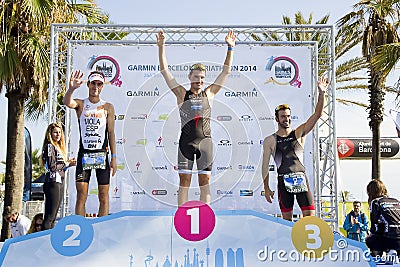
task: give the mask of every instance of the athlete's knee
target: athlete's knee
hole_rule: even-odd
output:
[[[209,185],[210,179],[210,175],[206,174],[200,174],[198,175],[199,179],[198,177],[199,181],[199,186],[204,187]]]
[[[187,187],[189,187],[191,182],[191,174],[185,174],[181,173],[179,174],[180,182],[180,186]]]

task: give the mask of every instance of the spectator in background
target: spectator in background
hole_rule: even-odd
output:
[[[31,225],[27,233],[28,234],[42,231],[43,217],[43,213],[39,213],[35,215],[32,220]]]
[[[361,202],[359,201],[354,201],[353,204],[353,210],[348,214],[347,215],[343,225],[344,230],[348,231],[347,232],[347,237],[354,240],[358,241],[365,242],[365,239],[368,234],[368,219],[366,215],[366,214],[361,211]]]
[[[42,230],[52,229],[54,226],[57,214],[63,199],[64,191],[64,182],[65,172],[69,166],[76,166],[76,159],[71,159],[67,160],[66,157],[64,134],[61,126],[55,123],[51,123],[47,128],[42,148],[42,163],[46,168],[46,174],[43,189],[45,196],[45,209]]]
[[[381,180],[374,179],[369,183],[367,187],[368,201],[370,208],[371,229],[370,230],[371,234],[365,240],[367,247],[371,250],[373,255],[381,255],[383,251],[387,251],[393,249],[399,252],[400,250],[400,203],[397,199],[389,197],[388,196],[387,190],[384,184]]]
[[[12,209],[11,206],[6,206],[3,213],[3,218],[8,222],[10,223],[11,233],[11,237],[16,237],[26,235],[28,231],[31,224],[31,220],[17,211]]]

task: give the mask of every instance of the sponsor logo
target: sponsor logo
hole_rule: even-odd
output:
[[[238,141],[238,145],[253,145],[254,144],[253,140],[248,140],[250,141]]]
[[[157,143],[156,147],[164,147],[164,145],[162,145],[162,141],[163,139],[161,135],[157,140]]]
[[[146,72],[151,71],[156,72],[160,70],[158,65],[147,65],[135,64],[133,65],[131,64],[126,68],[130,71],[142,71]]]
[[[272,82],[275,84],[284,86],[289,85],[299,88],[301,87],[302,83],[299,79],[299,68],[296,62],[292,58],[285,56],[272,56],[267,59],[267,63],[265,68],[267,72],[267,79],[265,82],[265,84]]]
[[[217,118],[218,121],[230,121],[232,120],[232,116],[228,115],[218,115]]]
[[[114,115],[116,121],[117,120],[124,120],[125,116],[126,115],[121,114],[119,115]]]
[[[218,144],[218,146],[232,146],[232,144],[230,140],[225,139],[221,139]]]
[[[338,155],[339,153],[339,158],[345,158],[352,155],[354,152],[354,144],[351,140],[347,139],[338,139],[337,145]]]
[[[158,115],[158,116],[156,120],[153,120],[153,122],[164,122],[168,120],[169,116],[168,114],[162,114]]]
[[[136,145],[140,145],[145,146],[147,142],[147,139],[137,139],[136,141]]]
[[[243,171],[255,171],[255,166],[253,165],[245,165],[239,164],[238,166],[238,170]]]
[[[228,170],[232,170],[233,169],[231,165],[227,166],[217,166],[216,169],[222,171]]]
[[[240,116],[239,121],[244,122],[248,122],[253,121],[253,118],[249,115],[241,115],[241,118]]]
[[[275,121],[275,117],[273,116],[261,116],[257,119],[260,121]]]
[[[233,192],[230,190],[217,190],[216,193],[218,195],[229,196],[233,196]]]
[[[120,72],[121,74],[119,63],[113,58],[109,56],[98,56],[94,55],[90,57],[88,64],[88,68],[92,71],[98,71],[103,73],[106,78],[106,81],[111,82],[109,83],[118,87],[121,87],[122,83],[121,77]]]
[[[163,189],[156,189],[152,190],[152,195],[167,195],[167,190]]]
[[[132,191],[129,193],[133,196],[138,195],[145,195],[146,194],[144,190],[141,190],[137,191]]]
[[[158,88],[157,87],[152,91],[144,91],[140,90],[136,91],[130,91],[130,90],[126,92],[127,96],[130,97],[156,97],[160,96],[160,93]]]
[[[339,158],[372,158],[372,138],[337,138],[337,147]],[[382,138],[380,140],[380,151],[381,157],[386,158],[393,158],[399,153],[400,149],[400,145],[396,139]]]
[[[240,192],[240,196],[253,196],[253,190],[247,189],[241,189]]]
[[[275,169],[275,165],[269,165],[269,171],[274,171]]]
[[[142,171],[140,169],[141,164],[139,160],[135,165],[136,169],[135,171],[134,169],[134,173],[142,173]]]
[[[146,120],[148,118],[148,114],[137,114],[139,115],[131,116],[130,119],[133,120]]]
[[[116,142],[118,144],[124,144],[126,141],[126,139],[124,138],[118,138]]]
[[[241,98],[245,98],[243,97],[249,98],[258,97],[258,92],[255,87],[250,91],[226,91],[224,95],[226,96],[224,97]]]
[[[157,170],[155,171],[162,170],[168,170],[167,165],[163,166],[154,166],[153,165],[152,170]]]

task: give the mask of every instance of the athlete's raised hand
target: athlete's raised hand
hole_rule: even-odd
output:
[[[157,38],[157,45],[159,46],[163,46],[165,43],[165,36],[163,30],[160,30],[156,36]]]
[[[319,79],[318,83],[319,93],[324,93],[326,92],[328,87],[329,87],[330,83],[327,77],[323,76],[322,75]]]
[[[84,74],[84,73],[79,70],[75,71],[71,74],[69,85],[69,88],[74,90],[80,87],[84,82],[84,80],[82,78]]]
[[[233,31],[231,30],[230,30],[225,38],[225,40],[226,44],[230,47],[235,47],[236,36],[235,35]]]

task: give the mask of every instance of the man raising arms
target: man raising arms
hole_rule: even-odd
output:
[[[329,85],[327,78],[320,78],[318,85],[319,93],[317,102],[314,113],[309,117],[307,121],[296,128],[295,130],[291,129],[291,111],[289,105],[283,104],[276,107],[275,112],[275,119],[278,124],[278,131],[264,139],[263,148],[262,174],[264,181],[265,198],[271,204],[274,197],[274,193],[269,186],[269,168],[270,156],[273,155],[277,167],[278,175],[278,195],[279,205],[284,219],[291,221],[293,216],[294,197],[296,196],[297,201],[302,211],[302,216],[315,216],[315,211],[314,202],[310,189],[303,162],[303,155],[306,136],[314,127],[323,113],[324,101],[324,95]]]
[[[164,33],[161,29],[157,36],[157,42],[159,49],[159,62],[161,72],[168,86],[176,96],[177,104],[179,108],[181,121],[181,133],[179,141],[178,158],[178,162],[179,176],[180,180],[178,194],[178,206],[184,204],[188,199],[188,192],[191,180],[193,164],[195,159],[197,164],[200,190],[200,201],[210,204],[210,189],[209,185],[211,174],[213,158],[210,124],[210,119],[212,103],[214,97],[220,90],[230,74],[236,37],[232,30],[227,34],[225,41],[228,47],[226,56],[222,71],[218,76],[214,82],[203,90],[205,80],[206,70],[205,66],[199,63],[192,65],[188,76],[190,83],[190,88],[187,90],[175,80],[168,67],[165,51],[165,38]]]

